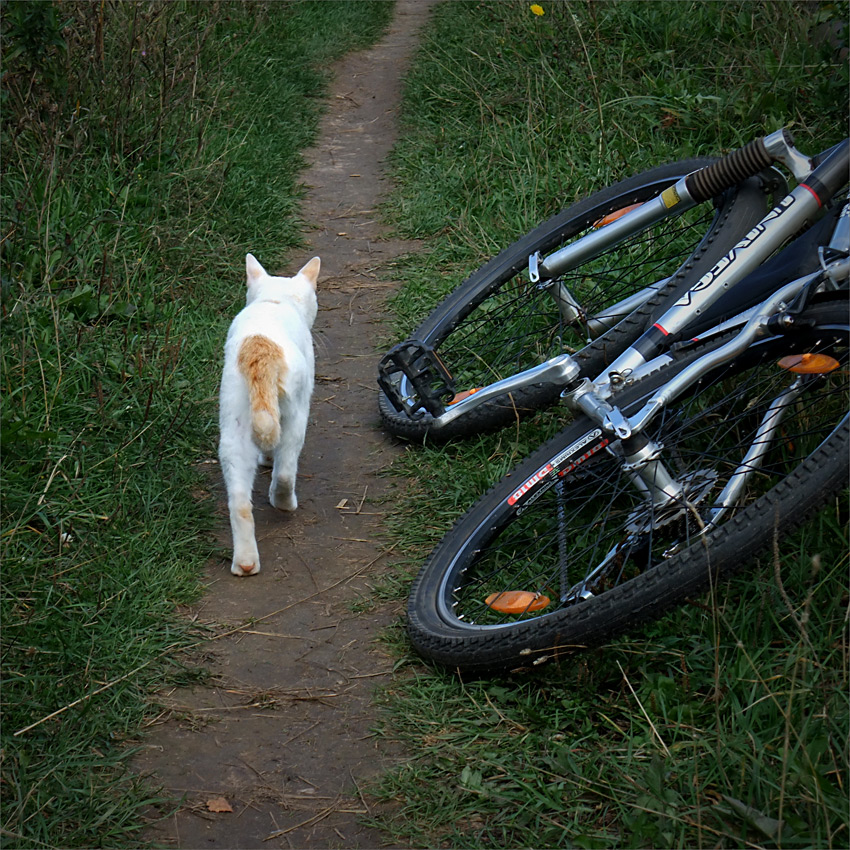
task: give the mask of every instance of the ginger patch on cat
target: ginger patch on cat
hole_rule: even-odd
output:
[[[283,390],[287,367],[283,350],[280,345],[262,335],[252,335],[245,338],[240,346],[237,361],[239,369],[247,383],[251,402],[253,434],[257,444],[263,451],[271,451],[280,438],[280,425],[278,413],[280,396]]]
[[[238,357],[238,367],[250,385],[263,385],[265,376],[272,372],[279,373],[281,380],[285,374],[286,368],[283,349],[276,343],[262,335],[253,335],[244,339],[240,347]],[[277,407],[278,400],[276,392],[274,398],[263,396],[263,406],[272,406]],[[269,388],[263,386],[265,393]]]

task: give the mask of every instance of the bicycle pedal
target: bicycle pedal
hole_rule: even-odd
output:
[[[432,347],[417,340],[410,339],[395,346],[381,359],[378,369],[378,384],[398,412],[402,412],[414,419],[420,419],[426,411],[436,418],[445,411],[445,406],[456,394],[454,382],[451,375]],[[414,392],[404,395],[399,388],[401,375],[407,377]]]

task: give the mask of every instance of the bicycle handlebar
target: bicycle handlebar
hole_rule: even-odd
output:
[[[688,193],[695,202],[701,203],[719,195],[726,189],[736,185],[755,175],[772,164],[775,158],[767,149],[763,137],[752,141],[742,148],[736,150],[714,163],[687,176],[685,182]]]

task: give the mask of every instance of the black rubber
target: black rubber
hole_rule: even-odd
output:
[[[749,177],[756,175],[771,164],[773,159],[766,149],[763,139],[755,139],[742,148],[736,150],[704,170],[690,175],[686,180],[686,186],[692,198],[699,203],[711,198],[732,186],[736,185]]]
[[[830,352],[842,365],[828,376],[815,378],[790,409],[761,469],[747,484],[753,491],[711,532],[701,537],[695,530],[703,519],[690,520],[704,499],[704,514],[712,503],[709,496],[694,496],[692,510],[668,522],[622,506],[642,503],[595,430],[585,418],[575,421],[485,494],[441,541],[412,585],[408,606],[409,635],[415,648],[429,660],[475,673],[493,669],[526,669],[575,650],[599,644],[650,619],[744,567],[767,544],[798,526],[849,481],[850,429],[847,419],[847,363],[850,317],[845,292],[839,299],[812,306],[801,317],[810,323],[806,331],[760,342],[734,362],[706,377],[689,395],[670,406],[648,436],[670,440],[663,453],[665,463],[709,480],[713,469],[721,471],[712,491],[715,495],[741,461],[743,447],[735,457],[723,457],[722,448],[735,428],[744,436],[736,446],[747,447],[767,405],[795,377],[775,364],[781,355],[819,350]],[[569,598],[562,604],[551,572],[541,581],[545,561],[558,561],[561,546],[566,557],[606,562],[601,553],[618,552],[596,580],[591,598]],[[728,340],[728,336],[694,346],[669,365],[618,395],[617,404],[624,411],[636,411],[651,392],[699,356]],[[538,612],[503,614],[492,611],[493,589],[497,599],[508,590],[527,590],[552,597],[549,605]],[[639,528],[630,549],[621,543],[628,525]],[[522,570],[539,572],[517,587],[506,575],[523,575]],[[670,541],[680,539],[680,550],[671,553]],[[722,405],[728,402],[737,413],[734,419]],[[643,561],[634,578],[625,572]]]
[[[505,297],[505,293],[527,269],[529,254],[553,252],[611,212],[656,196],[680,178],[714,161],[695,159],[660,166],[600,191],[548,220],[479,269],[445,299],[411,336],[434,347],[445,359],[458,332],[467,333],[471,323],[485,322],[492,298]],[[651,315],[693,283],[767,213],[766,193],[759,179],[753,178],[715,200],[712,220],[694,232],[683,255],[668,257],[666,266],[659,264],[632,274],[623,273],[624,283],[633,292],[669,275],[669,280],[649,302],[587,345],[584,339],[572,347],[585,375],[594,376],[628,347],[644,330]],[[417,420],[395,410],[383,392],[379,392],[379,407],[384,426],[390,432],[405,439],[443,441],[502,427],[557,401],[558,388],[534,386],[484,404],[440,430],[431,429],[432,417],[427,413]],[[553,327],[529,331],[531,342],[540,350],[520,355],[527,361],[505,364],[504,371],[513,374],[565,350],[563,327],[558,327],[557,309],[546,295],[548,308],[556,314]],[[491,371],[492,358],[476,350],[473,356],[486,362],[483,384],[507,375]],[[655,263],[656,254],[663,257],[663,238],[644,250],[642,264]],[[615,266],[628,247],[629,242],[603,253],[601,260]],[[500,322],[492,322],[488,330],[495,351],[503,349]],[[611,305],[624,297],[624,291],[600,293],[601,306]],[[543,308],[524,306],[537,321]],[[587,264],[590,273],[596,273],[597,258]],[[445,363],[457,377],[456,363]]]

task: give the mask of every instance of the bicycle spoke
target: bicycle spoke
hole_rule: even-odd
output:
[[[588,341],[588,333],[584,321],[564,324],[555,299],[546,290],[529,283],[524,270],[483,303],[441,346],[440,353],[461,389],[484,385],[535,365],[563,351],[575,351]],[[705,232],[712,212],[700,211],[692,222],[679,219],[663,222],[654,229],[637,235],[616,249],[564,276],[562,282],[581,305],[583,314],[590,317],[627,296],[669,276],[693,249],[694,234]]]
[[[793,378],[769,356],[730,376],[725,371],[661,414],[651,438],[669,447],[663,451],[664,464],[683,488],[684,499],[658,507],[639,493],[622,469],[615,453],[598,452],[569,479],[559,479],[478,554],[461,574],[451,592],[454,616],[472,616],[481,627],[545,615],[559,607],[574,605],[658,565],[673,554],[691,546],[712,527],[712,515],[719,498],[736,474],[743,485],[720,518],[724,521],[770,487],[821,440],[847,401],[846,345],[839,351],[845,367],[834,373],[801,381],[792,398],[787,392]],[[546,598],[545,608],[499,611],[484,601],[498,594],[520,593],[522,599]],[[771,410],[782,405],[781,423],[773,422]]]

